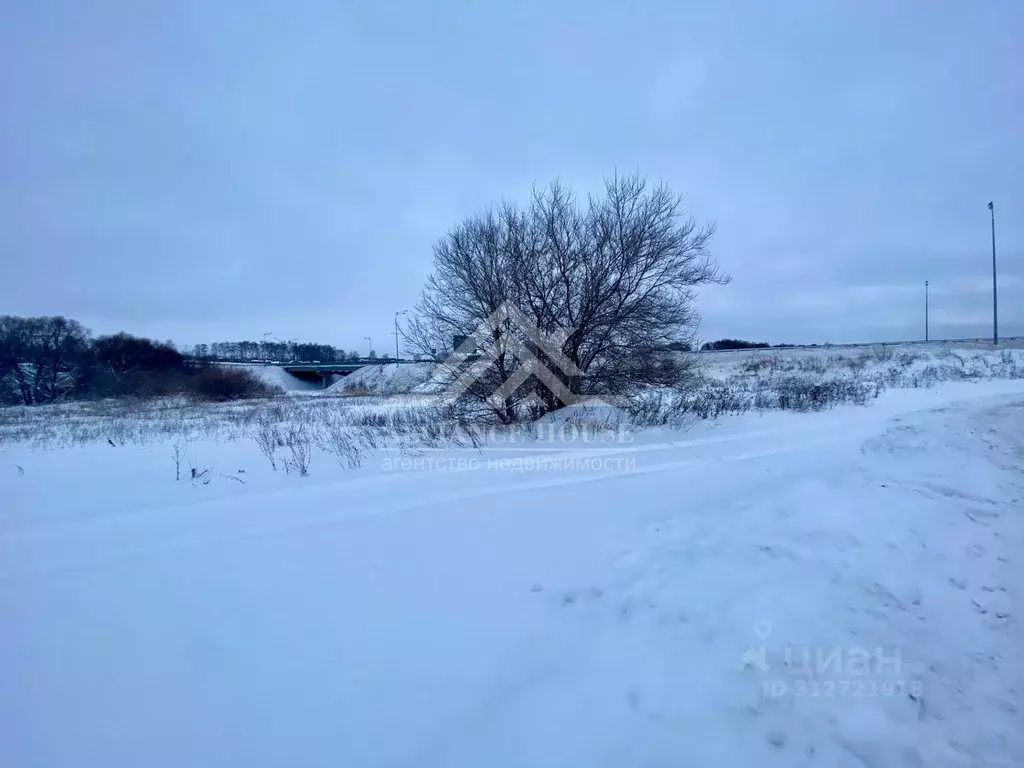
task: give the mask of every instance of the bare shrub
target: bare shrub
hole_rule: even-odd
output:
[[[895,357],[895,351],[891,347],[883,345],[878,345],[873,347],[870,354],[873,360],[877,363],[890,363]]]
[[[855,356],[843,357],[835,356],[839,359],[843,360],[847,368],[854,372],[862,371],[873,359],[870,353],[865,352]]]
[[[343,424],[336,420],[330,420],[320,426],[314,435],[314,439],[318,447],[334,457],[338,464],[347,469],[352,469],[361,467],[365,448],[370,444],[375,444],[372,430],[351,427]]]
[[[832,363],[831,359],[827,360],[820,357],[814,356],[800,359],[797,366],[800,371],[808,373],[824,374]]]
[[[939,369],[934,364],[929,364],[920,371],[914,374],[911,378],[911,384],[912,388],[931,388],[939,381]]]
[[[172,446],[173,450],[173,459],[175,467],[175,480],[180,481],[182,459],[184,458],[187,447],[187,443],[183,443],[180,441],[175,441]]]
[[[265,382],[252,372],[246,369],[212,365],[205,368],[190,380],[190,392],[196,399],[213,402],[223,402],[246,399],[271,397],[282,394],[282,390]]]
[[[288,431],[284,439],[285,445],[289,450],[289,454],[283,462],[287,473],[295,472],[303,477],[307,476],[312,455],[312,441],[300,428],[292,427]]]
[[[725,415],[743,413],[751,408],[751,398],[732,382],[709,381],[690,398],[689,405],[690,410],[701,419],[712,419]]]
[[[634,399],[630,404],[628,411],[633,423],[639,426],[664,426],[670,418],[669,413],[678,407],[681,401],[678,395],[674,398],[670,398],[664,390],[658,389]]]
[[[623,415],[618,409],[604,409],[585,405],[577,408],[570,416],[565,419],[565,424],[575,428],[581,433],[598,433],[607,432],[612,433],[619,432],[625,424]]]
[[[863,405],[879,395],[879,388],[870,381],[850,377],[819,380],[812,380],[795,376],[790,376],[773,382],[771,386],[763,389],[758,394],[758,408],[775,408],[783,410],[812,411],[822,410],[842,404]]]
[[[254,438],[258,448],[271,464],[273,471],[277,471],[276,452],[279,445],[283,442],[278,429],[277,425],[268,420],[261,423],[255,433]]]
[[[875,372],[871,378],[877,385],[881,389],[897,388],[905,386],[906,372],[904,368],[898,365],[891,365],[887,368],[881,371]]]
[[[704,420],[717,418],[724,415],[742,413],[749,410],[754,403],[742,379],[734,378],[727,381],[707,379],[690,391],[683,393],[666,390],[658,390],[636,400],[629,410],[632,421],[639,426],[684,426],[695,418]]]
[[[767,371],[773,372],[780,368],[782,364],[782,359],[776,355],[756,355],[748,358],[744,360],[741,366],[742,371],[748,373],[761,373]]]
[[[1017,379],[1024,378],[1024,353],[1014,350],[1002,350],[997,360],[992,361],[990,368],[992,375],[1000,378]]]

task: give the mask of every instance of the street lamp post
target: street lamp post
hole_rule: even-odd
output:
[[[929,309],[928,292],[929,282],[927,279],[925,282],[925,341],[929,341]]]
[[[368,336],[363,338],[368,341],[368,353],[373,351],[372,350],[372,341],[371,337]]]
[[[992,260],[993,298],[993,344],[998,345],[998,314],[997,289],[996,250],[994,212],[994,203],[989,201],[988,206],[991,213]]]
[[[394,319],[395,327],[395,355],[396,363],[399,359],[399,330],[398,317],[401,315],[407,314],[408,310],[395,311]]]

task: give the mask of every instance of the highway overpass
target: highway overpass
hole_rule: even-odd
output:
[[[331,376],[346,376],[359,369],[370,365],[399,364],[416,362],[409,360],[362,359],[341,362],[327,363],[295,363],[273,364],[299,379],[307,381],[320,381],[325,389],[330,383]]]

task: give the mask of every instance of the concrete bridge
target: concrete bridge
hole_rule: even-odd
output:
[[[297,363],[277,364],[281,368],[297,378],[306,381],[319,381],[325,389],[330,385],[332,376],[344,377],[361,368],[372,365],[401,364],[415,362],[410,360],[378,359],[361,359],[341,362],[327,363]]]

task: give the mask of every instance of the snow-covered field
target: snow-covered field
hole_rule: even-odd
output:
[[[858,376],[884,385],[867,402],[814,413],[759,409],[687,423],[687,429],[633,428],[578,419],[566,430],[524,442],[498,434],[483,442],[424,426],[431,398],[292,397],[268,406],[108,405],[6,410],[0,417],[0,761],[2,766],[552,766],[945,766],[1018,765],[1024,762],[1022,593],[1024,577],[1024,378],[1014,378],[1022,359],[981,351],[937,352],[906,362],[882,353],[858,363],[799,364],[783,352],[778,363],[722,365],[712,379],[761,397],[792,377]],[[358,427],[363,444],[332,455],[322,438]],[[307,475],[283,465],[314,430]],[[279,439],[273,468],[259,441],[270,430]]]

